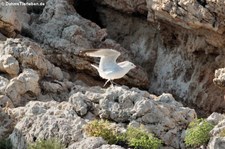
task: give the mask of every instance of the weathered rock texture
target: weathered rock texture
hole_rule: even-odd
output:
[[[188,123],[193,120],[196,116],[195,112],[189,108],[185,108],[173,98],[171,94],[164,94],[158,97],[154,95],[149,94],[148,92],[139,90],[135,88],[129,90],[126,86],[118,87],[110,87],[107,89],[102,89],[99,87],[94,87],[90,88],[79,86],[75,86],[71,93],[70,102],[74,103],[76,112],[82,116],[91,112],[98,115],[101,118],[108,119],[119,123],[123,122],[136,127],[142,124],[151,132],[155,133],[157,137],[162,139],[166,145],[176,148],[182,148],[184,147],[183,143],[177,140],[183,140],[183,136],[180,135],[184,132],[181,130],[186,128]]]
[[[10,3],[11,2],[17,3],[21,1],[17,0],[13,0],[15,1],[9,0],[11,1],[1,0],[0,17],[0,32],[7,37],[16,37],[17,34],[20,33],[23,27],[27,27],[30,20],[30,16],[31,15],[27,14],[27,7],[25,6],[8,6],[6,2]]]
[[[64,90],[62,89],[59,91],[63,92],[68,86],[71,87],[68,81],[63,77],[63,73],[60,68],[55,66],[46,59],[42,52],[42,50],[39,45],[33,42],[28,39],[24,38],[25,39],[8,39],[0,43],[0,53],[1,57],[0,64],[0,70],[3,74],[0,79],[1,85],[0,90],[1,88],[1,95],[3,95],[13,103],[14,106],[24,105],[27,101],[41,98],[43,94],[41,94],[41,89],[45,90],[44,94],[48,93],[52,93],[53,91],[49,89],[55,82],[50,83],[50,81],[54,81],[54,80],[59,82],[58,84],[64,80],[64,85],[60,86],[60,88],[65,88]],[[49,83],[51,85],[45,85]],[[53,88],[56,90],[56,87]],[[48,78],[48,80],[45,79]]]
[[[24,149],[26,146],[26,142],[33,142],[37,139],[43,138],[45,139],[55,137],[59,138],[64,144],[68,146],[71,142],[80,141],[83,137],[82,130],[82,126],[86,123],[83,119],[78,116],[74,110],[72,104],[63,102],[62,103],[58,103],[54,101],[49,102],[30,102],[23,108],[18,108],[13,111],[17,117],[22,118],[16,125],[13,132],[10,136],[12,142],[15,148],[20,149]]]
[[[59,1],[47,0],[44,7],[38,7],[37,13],[32,13],[29,26],[26,19],[22,19],[21,28],[25,28],[22,33],[28,36],[41,44],[47,59],[56,65],[62,68],[71,74],[71,79],[81,79],[90,85],[99,84],[89,76],[95,76],[99,81],[98,73],[89,64],[97,61],[80,55],[78,51],[93,48],[114,48],[122,53],[119,62],[126,59],[141,65],[148,73],[148,74],[140,67],[131,71],[127,76],[117,82],[118,83],[147,88],[152,92],[159,94],[165,92],[169,92],[175,95],[186,103],[190,103],[202,108],[206,111],[220,111],[224,109],[225,103],[223,99],[223,91],[217,88],[212,82],[214,71],[217,68],[225,66],[223,59],[224,40],[223,35],[224,26],[223,28],[224,9],[221,5],[222,1],[215,2],[181,1],[177,3],[174,1],[133,1],[129,0],[111,1],[106,0],[98,1],[98,10],[102,24],[107,30],[101,28],[94,23],[81,17],[76,11],[72,5],[76,5],[71,1]],[[0,59],[1,63],[0,70],[9,73],[13,76],[18,75],[18,67],[12,57],[5,57]],[[122,15],[116,11],[105,8],[105,5],[122,12],[136,15],[136,18],[131,15]],[[13,65],[6,69],[2,62],[7,63],[13,62]],[[72,69],[74,69],[80,74],[74,75]],[[110,37],[122,44],[117,43],[108,37]],[[49,86],[45,82],[42,86]],[[26,11],[20,10],[22,14]],[[131,54],[126,49],[130,49]],[[29,7],[31,13],[32,7]],[[17,19],[21,17],[13,17]],[[89,74],[84,77],[84,74]]]
[[[13,145],[18,147],[18,149],[23,149],[28,142],[32,142],[38,139],[55,137],[60,138],[63,143],[70,148],[80,148],[84,147],[93,148],[104,147],[101,145],[108,144],[104,141],[92,141],[98,138],[90,138],[84,135],[82,127],[89,121],[97,117],[107,119],[114,122],[128,124],[137,127],[142,124],[148,131],[155,133],[154,134],[158,137],[168,146],[176,148],[184,148],[182,133],[187,126],[189,122],[196,118],[196,114],[194,110],[184,107],[179,103],[169,94],[164,94],[158,97],[150,94],[146,91],[142,91],[136,88],[129,89],[125,86],[121,87],[110,87],[107,89],[103,89],[99,87],[86,87],[78,85],[75,85],[70,94],[69,101],[60,103],[53,101],[46,102],[32,101],[28,103],[25,107],[16,108],[12,110],[12,115],[19,120],[15,127],[13,132],[10,136]],[[119,148],[116,145],[115,148]]]
[[[223,89],[225,86],[225,68],[220,68],[222,69],[217,69],[215,72],[215,78],[213,80],[214,84]]]
[[[95,137],[91,137],[89,138],[88,138],[79,142],[77,142],[69,146],[68,149],[85,149],[83,148],[90,149],[123,149],[125,148],[115,145],[111,145],[107,144],[107,142],[101,138]]]
[[[134,55],[134,61],[142,66],[147,70],[150,80],[149,91],[160,94],[166,91],[175,95],[186,103],[190,103],[207,111],[223,111],[225,106],[224,97],[224,91],[220,89],[213,84],[213,78],[215,69],[225,66],[223,58],[225,46],[224,33],[224,1],[173,1],[168,0],[162,1],[152,0],[144,1],[120,0],[116,1],[102,0],[97,1],[101,6],[97,7],[102,23],[107,29],[109,36],[114,39],[127,49],[130,49]]]
[[[83,126],[89,121],[98,117],[112,121],[119,127],[133,126],[137,127],[141,125],[161,139],[165,147],[176,148],[185,148],[183,141],[185,128],[196,116],[195,110],[185,107],[174,99],[172,95],[163,92],[170,92],[183,102],[193,104],[207,111],[224,110],[225,103],[224,98],[224,92],[216,86],[224,88],[224,70],[219,68],[225,67],[225,63],[223,58],[225,46],[224,29],[224,20],[225,16],[224,1],[220,0],[195,1],[191,0],[182,1],[168,0],[161,1],[155,0],[119,0],[115,1],[103,0],[96,0],[97,8],[101,25],[106,29],[101,28],[95,23],[82,17],[75,9],[76,2],[69,0],[43,0],[38,2],[44,2],[45,6],[38,7],[34,6],[0,7],[0,139],[9,136],[15,149],[25,149],[28,142],[33,142],[38,139],[57,137],[69,148],[95,148],[104,149],[111,148],[120,149],[120,146],[107,144],[106,140],[86,136],[83,132]],[[99,63],[96,59],[88,58],[81,55],[80,51],[94,48],[114,48],[122,53],[117,61],[129,60],[138,65],[137,69],[130,71],[127,76],[121,79],[117,83],[143,88],[160,96],[153,95],[148,92],[134,88],[129,89],[127,86],[102,88],[103,81],[99,78],[96,70],[91,67],[90,63]],[[224,116],[215,113],[207,119],[217,126],[211,131],[212,137],[208,145],[209,148],[221,148],[225,140],[219,135],[224,128]],[[37,2],[36,0],[22,0],[26,2]],[[214,72],[216,68],[214,83],[218,86],[213,85]],[[6,37],[20,37],[15,39]]]
[[[217,149],[215,148],[221,149],[225,148],[225,142],[224,138],[225,132],[224,134],[225,130],[225,116],[221,114],[217,113],[214,113],[210,115],[206,120],[215,125],[215,127],[211,130],[210,134],[211,134],[210,142],[209,140],[208,147],[206,148],[211,149]]]
[[[3,109],[0,105],[0,140],[5,139],[13,130],[16,122],[14,116],[13,118],[11,114],[10,116],[9,110],[10,112],[9,107],[4,107]]]

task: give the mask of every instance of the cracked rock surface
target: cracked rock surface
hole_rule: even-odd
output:
[[[70,94],[69,101],[60,103],[55,101],[42,102],[38,101],[31,101],[24,107],[20,107],[12,109],[12,115],[18,119],[18,121],[10,137],[14,146],[18,146],[18,149],[24,148],[28,142],[33,142],[35,139],[56,137],[60,139],[64,144],[70,148],[81,148],[85,146],[89,148],[99,147],[106,148],[102,145],[108,144],[104,141],[93,141],[98,138],[90,138],[83,135],[83,126],[89,121],[97,117],[98,117],[126,125],[137,126],[142,125],[149,131],[154,133],[158,137],[168,146],[176,148],[183,148],[184,144],[180,140],[184,139],[181,135],[189,122],[195,119],[196,115],[195,111],[189,108],[185,108],[182,104],[178,102],[169,94],[164,94],[158,97],[145,91],[142,91],[136,88],[129,89],[125,86],[119,87],[110,87],[107,89],[103,89],[99,87],[86,87],[75,85]],[[96,142],[97,144],[91,144],[87,142]]]

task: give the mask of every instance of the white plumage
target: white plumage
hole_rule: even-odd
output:
[[[92,64],[91,66],[93,66],[98,71],[100,76],[105,79],[107,79],[106,84],[105,82],[104,86],[110,81],[112,84],[112,80],[121,78],[125,75],[132,69],[136,67],[134,64],[128,61],[117,63],[116,60],[120,55],[120,52],[117,51],[112,49],[100,49],[96,50],[92,50],[83,52],[88,56],[93,57],[98,57],[102,58],[100,60],[99,67]]]

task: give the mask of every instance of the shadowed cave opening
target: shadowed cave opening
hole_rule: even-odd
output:
[[[96,10],[96,2],[92,0],[76,0],[74,4],[74,7],[79,14],[83,17],[94,22],[102,28],[103,28],[103,26],[98,13]]]

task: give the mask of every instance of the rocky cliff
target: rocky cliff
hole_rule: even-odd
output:
[[[115,1],[103,0],[46,0],[38,1],[34,0],[10,1],[1,0],[0,15],[0,122],[0,139],[8,137],[10,138],[14,148],[23,149],[30,143],[38,139],[56,137],[68,148],[123,148],[116,145],[109,145],[104,139],[88,137],[84,134],[83,129],[87,122],[96,118],[108,119],[117,125],[122,124],[126,130],[127,126],[138,126],[142,125],[162,140],[164,148],[185,148],[184,141],[185,130],[190,122],[197,118],[195,111],[206,116],[213,111],[221,112],[225,111],[224,90],[225,63],[223,60],[225,44],[224,32],[225,26],[224,22],[225,12],[224,1],[202,0],[188,0],[184,1],[170,0],[119,0]],[[137,68],[133,69],[124,78],[114,81],[121,86],[102,87],[105,81],[99,77],[97,72],[90,64],[99,62],[95,59],[86,57],[79,53],[84,50],[97,48],[113,48],[122,53],[117,61],[129,60],[136,64]],[[224,117],[215,112],[209,119],[217,126],[211,132],[211,138],[208,147],[214,148],[225,142],[218,135],[224,126]],[[195,110],[184,106],[196,107]]]

